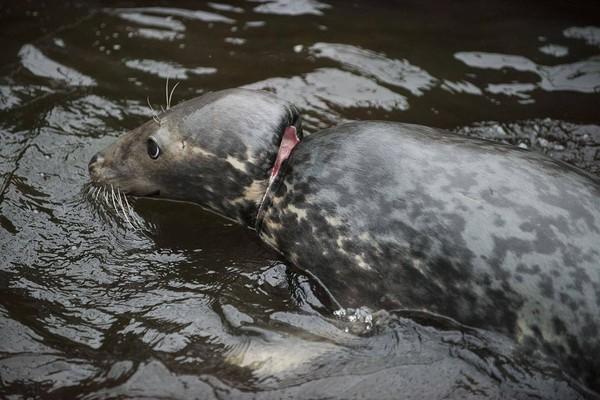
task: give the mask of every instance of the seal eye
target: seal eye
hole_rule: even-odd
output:
[[[160,149],[158,145],[155,141],[154,139],[150,138],[147,141],[147,150],[148,154],[152,159],[156,159],[159,157],[160,153]]]

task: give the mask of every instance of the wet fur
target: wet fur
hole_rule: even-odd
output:
[[[270,171],[286,126],[296,125],[301,135],[300,117],[292,105],[267,93],[236,89],[213,93],[182,103],[161,114],[159,124],[152,120],[121,137],[89,167],[93,182],[114,186],[129,194],[159,193],[162,197],[196,202],[205,208],[257,230],[264,241],[300,267],[314,272],[345,306],[398,307],[438,312],[467,324],[506,333],[530,349],[545,349],[575,376],[582,377],[597,390],[600,386],[598,374],[600,347],[600,182],[587,174],[538,154],[487,141],[462,137],[445,131],[415,125],[379,122],[349,123],[314,134],[299,144],[261,204]],[[165,151],[158,160],[149,159],[144,143],[152,135]]]
[[[529,349],[543,349],[554,356],[574,376],[583,377],[598,390],[600,383],[598,374],[600,347],[600,184],[597,179],[569,166],[536,153],[488,141],[462,137],[449,132],[415,125],[380,122],[342,124],[307,137],[294,153],[273,190],[269,193],[256,226],[261,238],[296,264],[315,272],[343,305],[426,310],[451,317],[463,323],[508,334]]]

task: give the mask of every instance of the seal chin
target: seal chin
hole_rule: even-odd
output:
[[[113,186],[117,189],[123,194],[130,196],[137,197],[160,197],[161,193],[161,189],[147,188],[131,188],[123,187],[117,184]]]
[[[109,178],[105,177],[97,178],[99,177],[91,176],[91,186],[102,189],[103,188],[116,191],[124,195],[136,197],[159,197],[162,191],[158,188],[150,187],[143,185],[128,185],[124,184],[114,177]]]
[[[149,193],[143,196],[146,197],[160,197],[160,190],[156,190],[154,191]]]
[[[153,197],[151,198],[161,197],[161,191],[159,190],[156,190],[144,193],[139,193],[123,191],[121,192],[129,196],[138,197]]]

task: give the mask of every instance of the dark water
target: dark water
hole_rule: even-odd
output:
[[[600,7],[594,3],[504,2],[340,2],[266,0],[246,2],[105,2],[6,2],[0,6],[2,53],[0,73],[0,397],[15,398],[378,398],[578,398],[592,396],[543,356],[523,356],[508,339],[488,332],[470,330],[429,316],[375,313],[362,309],[336,312],[321,286],[262,246],[253,233],[187,204],[138,200],[134,208],[151,228],[146,232],[133,231],[117,221],[103,219],[82,193],[90,157],[123,132],[150,118],[146,97],[156,106],[164,103],[164,80],[180,81],[174,103],[211,90],[240,86],[270,89],[302,108],[306,128],[312,132],[347,119],[382,119],[419,123],[531,147],[600,175]]]

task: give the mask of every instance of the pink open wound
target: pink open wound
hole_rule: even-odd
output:
[[[284,131],[280,145],[274,165],[271,171],[270,182],[272,182],[277,176],[284,161],[288,159],[291,153],[295,147],[300,141],[297,135],[297,131],[295,126],[289,126]]]

